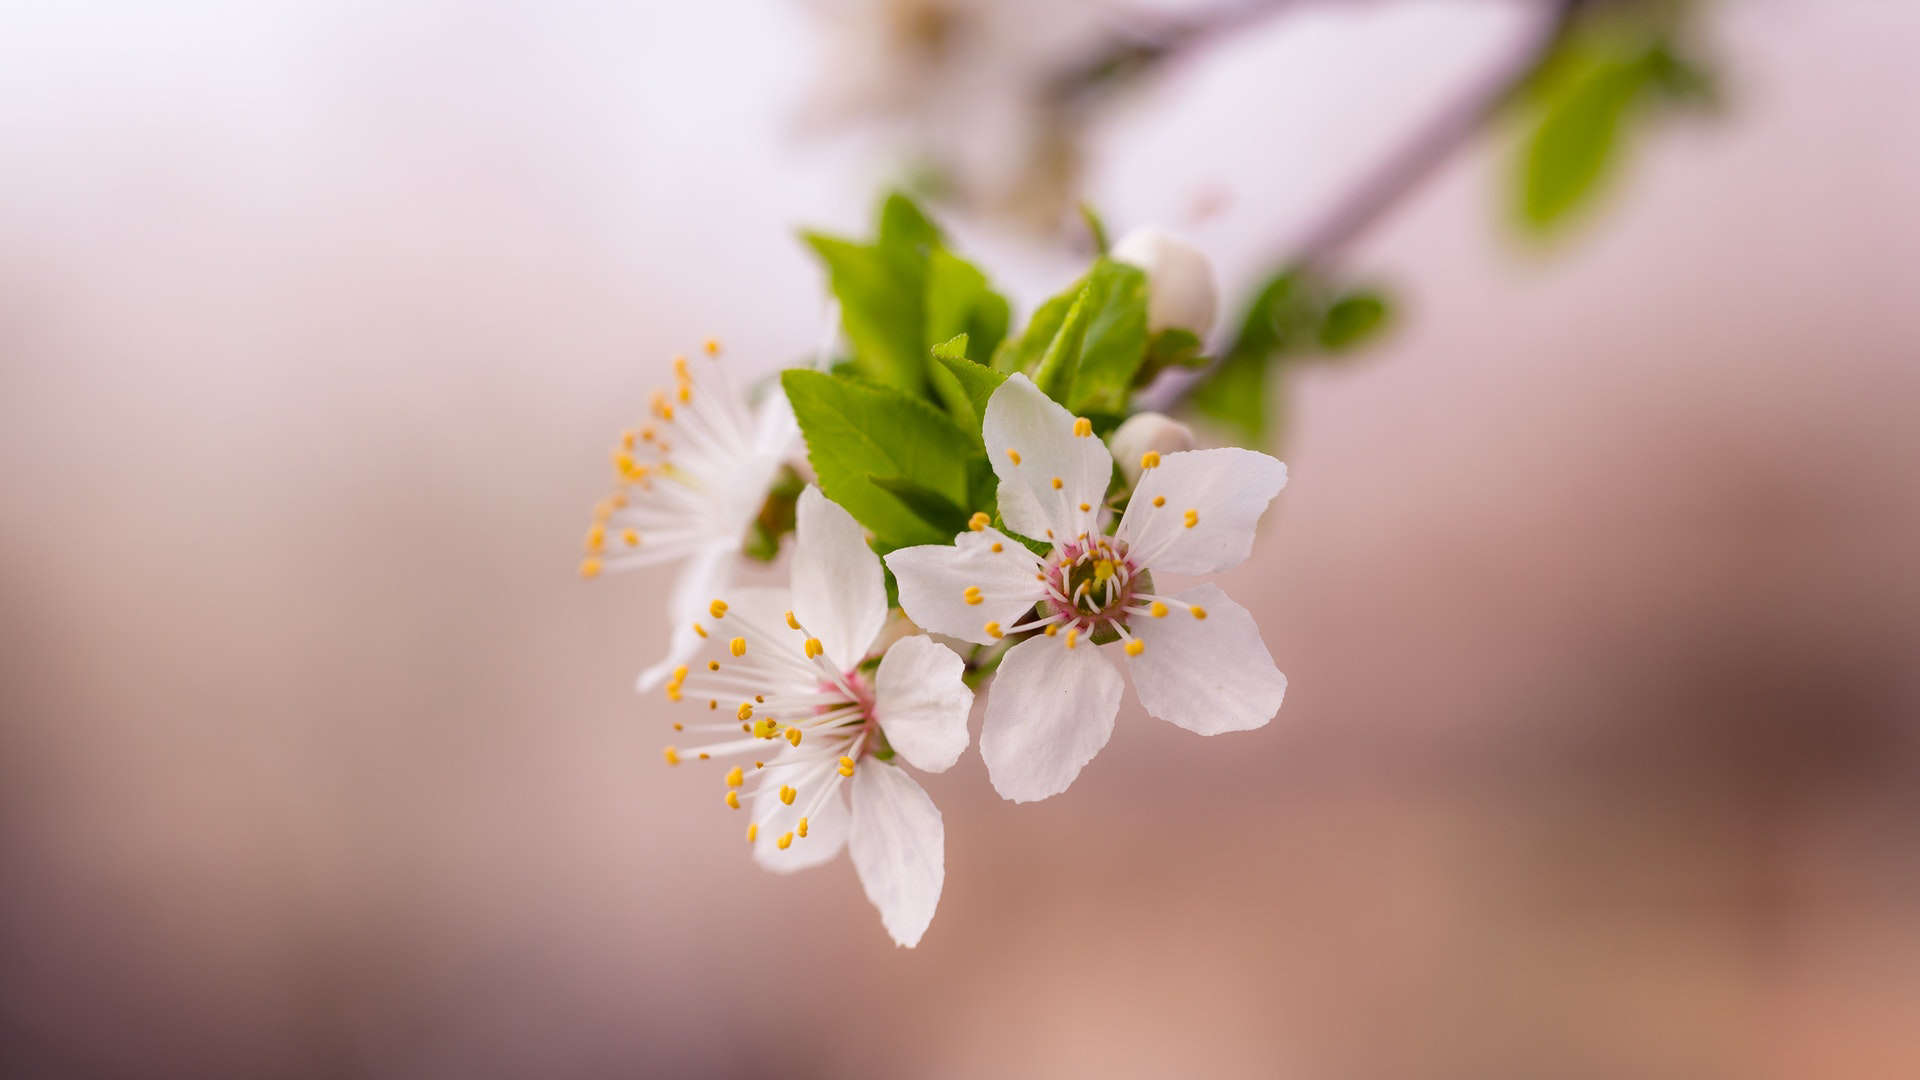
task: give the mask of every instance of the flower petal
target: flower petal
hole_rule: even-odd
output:
[[[1024,374],[1010,375],[990,397],[983,419],[983,436],[993,468],[1000,480],[998,495],[1000,515],[1011,528],[1025,536],[1068,541],[1096,526],[1114,465],[1103,443],[1091,434],[1077,435],[1074,415],[1040,391]]]
[[[969,740],[967,725],[974,695],[962,680],[965,663],[955,652],[925,636],[918,635],[900,639],[884,654],[875,677],[875,712],[887,741],[906,761],[925,772],[942,772],[951,767],[965,750]]]
[[[847,511],[829,500],[811,484],[800,495],[797,506],[795,551],[791,574],[795,614],[808,634],[820,640],[827,656],[843,672],[860,664],[885,620],[889,606],[879,557],[869,547],[863,529]]]
[[[1136,693],[1149,714],[1203,735],[1258,728],[1266,724],[1280,709],[1287,683],[1264,644],[1253,617],[1215,585],[1203,584],[1177,594],[1178,603],[1165,618],[1135,617],[1129,629],[1145,645],[1142,653],[1128,660]],[[1196,604],[1204,610],[1205,618],[1195,618],[1189,611]]]
[[[836,791],[809,816],[807,837],[792,836],[785,851],[779,847],[779,838],[797,831],[798,821],[809,809],[821,786],[839,780],[832,757],[807,764],[783,769],[763,780],[753,799],[750,819],[758,827],[754,846],[754,859],[766,869],[786,873],[821,865],[837,856],[848,839],[850,822],[845,791]],[[791,785],[799,791],[791,806],[782,802],[778,795],[781,784]],[[789,749],[769,760],[767,768],[773,769],[800,752]]]
[[[688,560],[680,570],[667,607],[673,623],[667,656],[643,671],[637,680],[637,690],[644,693],[658,688],[678,665],[685,663],[700,648],[701,638],[693,629],[693,623],[705,615],[708,604],[722,593],[730,583],[737,549],[729,547],[707,548]]]
[[[866,895],[881,914],[883,924],[898,946],[913,947],[920,941],[935,912],[944,881],[944,828],[941,814],[926,793],[902,768],[869,758],[860,763],[852,780],[850,854]]]
[[[1045,593],[1044,583],[1036,578],[1041,562],[1021,543],[991,528],[959,535],[953,545],[925,545],[896,550],[885,557],[898,583],[901,607],[914,622],[928,630],[980,644],[989,644],[996,639],[984,629],[990,621],[1004,628],[1014,625]],[[968,588],[979,588],[980,604],[967,603]]]
[[[1143,471],[1116,534],[1130,546],[1134,561],[1155,571],[1195,575],[1219,572],[1241,563],[1251,550],[1256,523],[1287,480],[1286,465],[1267,455],[1237,447],[1167,453],[1156,467]],[[1164,499],[1160,506],[1153,505],[1156,497]]]
[[[1062,637],[1039,636],[1013,647],[1003,659],[989,693],[980,747],[994,787],[1004,797],[1016,802],[1037,801],[1064,791],[1109,739],[1125,684],[1119,672],[1088,643],[1068,649]]]

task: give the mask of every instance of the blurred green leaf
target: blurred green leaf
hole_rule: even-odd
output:
[[[924,385],[924,295],[926,275],[924,256],[903,245],[863,244],[818,233],[804,233],[803,238],[828,267],[830,289],[840,303],[842,327],[854,349],[853,366],[865,378],[912,393],[919,393]]]
[[[1570,35],[1536,78],[1529,95],[1537,103],[1538,119],[1522,145],[1519,162],[1518,213],[1522,226],[1539,235],[1555,230],[1592,202],[1621,162],[1625,146],[1628,121],[1662,77],[1684,81],[1671,56],[1646,29],[1620,17],[1593,21],[1585,30]]]
[[[1088,229],[1096,254],[1104,257],[1110,250],[1109,237],[1102,218],[1090,203],[1083,201],[1078,206],[1079,212]]]
[[[995,353],[992,365],[996,371],[1006,374],[1022,372],[1032,375],[1059,331],[1069,310],[1079,298],[1087,280],[1083,275],[1060,293],[1042,303],[1032,316],[1026,328],[1019,336],[1006,339]]]
[[[1390,309],[1386,297],[1379,292],[1371,290],[1356,290],[1336,299],[1327,309],[1318,330],[1318,344],[1329,352],[1342,352],[1354,349],[1380,334],[1390,323]]]
[[[1316,334],[1321,321],[1321,309],[1312,282],[1305,273],[1290,269],[1271,278],[1249,305],[1239,331],[1219,365],[1194,393],[1190,402],[1197,412],[1235,432],[1251,446],[1266,445],[1271,425],[1268,413],[1268,373],[1271,359]]]
[[[953,534],[923,519],[894,493],[877,486],[870,477],[881,476],[912,484],[963,506],[971,495],[970,460],[983,457],[975,444],[946,415],[920,399],[884,385],[802,369],[791,369],[782,374],[782,384],[801,428],[812,467],[823,492],[871,530],[884,548],[950,541]]]
[[[1210,360],[1202,353],[1203,342],[1190,331],[1182,328],[1168,328],[1153,336],[1148,343],[1146,359],[1136,374],[1134,381],[1136,387],[1148,385],[1163,371],[1171,367],[1204,368]]]
[[[1075,414],[1095,413],[1113,415],[1124,413],[1137,374],[1147,357],[1147,281],[1143,270],[1101,257],[1088,277],[1089,318],[1066,403]]]
[[[871,475],[868,479],[874,486],[894,498],[912,514],[941,532],[947,541],[967,528],[972,512],[941,493],[926,486],[901,477]]]
[[[925,251],[943,245],[944,239],[939,229],[912,199],[902,192],[890,192],[883,201],[878,219],[878,244],[883,247]]]

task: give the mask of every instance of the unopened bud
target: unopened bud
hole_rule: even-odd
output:
[[[1212,327],[1217,310],[1217,295],[1211,263],[1205,255],[1187,242],[1155,228],[1145,227],[1132,231],[1111,249],[1111,258],[1142,269],[1148,278],[1148,330],[1156,334],[1171,327],[1186,330],[1203,340]]]
[[[1127,419],[1108,440],[1112,453],[1129,485],[1137,482],[1143,470],[1143,461],[1157,461],[1159,455],[1192,449],[1196,442],[1190,428],[1159,413],[1144,412]]]

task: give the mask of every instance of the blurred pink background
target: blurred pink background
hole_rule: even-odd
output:
[[[768,372],[812,350],[826,317],[819,275],[791,234],[801,224],[856,230],[893,166],[878,139],[797,134],[796,108],[818,72],[820,25],[794,4],[0,5],[0,449],[6,460],[0,744],[0,1053],[18,1076],[1905,1077],[1920,1075],[1920,309],[1920,142],[1913,127],[1920,12],[1894,1],[1723,3],[1709,35],[1730,81],[1728,114],[1650,132],[1601,217],[1546,253],[1515,242],[1498,212],[1505,139],[1477,142],[1370,236],[1348,265],[1398,285],[1404,318],[1386,346],[1286,380],[1288,488],[1229,590],[1254,610],[1292,689],[1278,720],[1256,733],[1201,740],[1128,709],[1109,747],[1065,797],[1021,807],[997,799],[974,755],[927,784],[948,819],[948,888],[922,947],[895,950],[844,862],[787,879],[754,868],[708,774],[660,767],[666,719],[630,682],[661,645],[663,573],[578,582],[573,564],[611,442],[677,352],[717,334],[742,368]],[[1525,22],[1518,5],[1430,0],[1313,8],[1208,50],[1131,97],[1095,131],[1086,191],[1114,225],[1172,224],[1212,251],[1228,296],[1242,298],[1316,209]],[[1026,310],[1074,274],[1072,256],[963,219],[959,238]]]

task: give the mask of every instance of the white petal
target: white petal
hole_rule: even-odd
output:
[[[1203,735],[1259,728],[1279,711],[1287,684],[1263,642],[1252,616],[1213,584],[1203,584],[1180,593],[1170,613],[1162,618],[1134,617],[1129,628],[1145,645],[1141,654],[1128,660],[1136,693],[1149,714]],[[1204,620],[1195,618],[1188,608],[1197,604],[1206,612]]]
[[[821,640],[827,657],[842,671],[857,667],[884,623],[889,606],[879,557],[869,548],[863,529],[847,511],[827,499],[816,487],[809,485],[798,498],[795,549],[791,575],[795,614],[808,634]]]
[[[774,460],[777,469],[778,459],[783,459],[793,447],[799,435],[797,420],[783,391],[775,384],[757,408],[754,418],[754,445],[757,453]]]
[[[636,686],[640,692],[649,692],[661,685],[678,665],[685,663],[699,648],[701,640],[692,628],[693,622],[704,617],[710,602],[724,592],[731,581],[736,549],[716,547],[704,550],[688,560],[680,570],[667,608],[673,623],[668,652],[664,658],[641,673]]]
[[[875,713],[888,743],[913,766],[927,772],[942,772],[951,767],[965,750],[969,740],[967,725],[974,693],[962,680],[964,661],[952,650],[923,635],[901,638],[884,654],[875,677]]]
[[[793,872],[822,864],[837,856],[848,839],[850,821],[845,790],[837,790],[809,817],[807,837],[794,836],[785,850],[779,849],[779,837],[796,831],[799,818],[807,811],[822,785],[839,780],[833,758],[785,770],[766,777],[752,800],[750,820],[759,826],[754,846],[754,858],[763,867],[778,872]],[[791,805],[781,802],[778,789],[784,784],[795,787],[798,794]],[[790,749],[768,761],[769,769],[798,752]]]
[[[902,768],[869,758],[861,762],[852,781],[852,817],[849,851],[866,895],[881,914],[883,924],[898,945],[912,947],[920,941],[935,912],[944,881],[944,829],[941,814],[924,791]]]
[[[1004,658],[989,691],[980,747],[994,787],[1002,796],[1016,802],[1036,801],[1062,792],[1108,741],[1124,688],[1122,676],[1096,647],[1083,643],[1072,649],[1065,648],[1064,637],[1038,636],[1013,647]]]
[[[1257,521],[1287,481],[1286,465],[1267,455],[1239,448],[1221,448],[1166,454],[1157,467],[1143,471],[1116,534],[1130,545],[1133,560],[1153,571],[1198,575],[1219,572],[1241,563],[1250,553]],[[1152,504],[1156,496],[1165,499],[1160,507]],[[1186,525],[1190,511],[1195,524]]]
[[[1040,391],[1026,376],[1016,373],[1007,378],[989,399],[983,422],[983,438],[999,482],[998,495],[1001,518],[1014,530],[1032,538],[1068,541],[1093,528],[1098,519],[1111,475],[1112,461],[1103,443],[1096,436],[1076,436],[1074,415]],[[1061,481],[1060,489],[1053,488],[1055,478]],[[1017,466],[1009,450],[1020,457]]]
[[[898,583],[900,604],[909,618],[926,630],[985,645],[997,640],[984,629],[992,621],[1004,629],[1011,626],[1045,595],[1045,583],[1036,579],[1041,563],[1028,548],[995,529],[960,534],[954,545],[926,545],[895,550],[885,558]],[[968,587],[978,587],[982,600],[978,605],[966,602]]]

